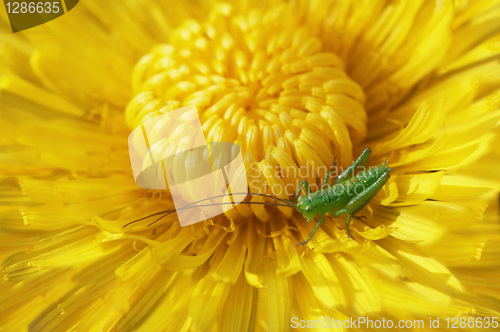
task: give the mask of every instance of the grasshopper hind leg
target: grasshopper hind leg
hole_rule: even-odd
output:
[[[389,169],[376,181],[361,194],[355,197],[348,203],[346,208],[337,212],[336,212],[334,216],[339,216],[343,214],[347,214],[346,227],[346,232],[349,238],[353,239],[352,235],[350,234],[349,229],[350,220],[351,216],[356,219],[362,219],[354,215],[369,203],[369,202],[377,193],[387,181],[389,178]]]
[[[336,172],[336,160],[334,159],[331,169],[327,172],[325,177],[323,181],[322,189],[327,189],[328,187],[328,183],[331,175],[335,170]]]
[[[347,215],[345,229],[346,227],[346,232],[347,234],[349,239],[353,239],[354,241],[354,237],[350,234],[349,229],[350,223],[351,213],[348,212]],[[351,217],[355,218],[357,217],[353,216]]]
[[[371,149],[367,147],[354,162],[341,173],[335,181],[334,184],[340,183],[353,177],[355,172],[358,168],[360,166],[365,167],[367,163],[371,153]]]
[[[306,191],[306,195],[310,195],[311,191],[309,183],[305,180],[301,181],[298,187],[298,189],[294,198],[293,202],[296,203],[297,203],[299,197],[301,193],[303,187],[305,187]]]

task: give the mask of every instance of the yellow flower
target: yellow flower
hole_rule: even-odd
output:
[[[499,157],[500,83],[500,1],[354,1],[312,1],[249,3],[110,1],[86,0],[57,20],[18,34],[2,34],[0,97],[1,162],[0,253],[3,278],[0,285],[0,328],[5,331],[287,331],[297,324],[309,331],[319,324],[367,317],[375,323],[384,319],[430,329],[429,317],[440,317],[440,329],[447,329],[446,318],[474,322],[499,317],[500,230],[498,200],[500,185]],[[342,218],[328,218],[307,247],[295,247],[315,226],[285,207],[240,206],[208,221],[181,228],[174,214],[148,228],[144,222],[125,233],[125,223],[174,206],[167,191],[142,189],[134,183],[126,141],[131,130],[155,116],[195,103],[208,142],[236,142],[243,150],[251,190],[271,193],[270,188],[296,187],[303,178],[317,184],[335,158],[345,168],[367,146],[373,149],[371,166],[385,161],[395,169],[389,182],[360,214],[368,217],[350,224],[355,240],[347,239]],[[298,172],[277,173],[280,168]],[[300,169],[314,170],[302,176]],[[291,198],[282,190],[278,197]]]

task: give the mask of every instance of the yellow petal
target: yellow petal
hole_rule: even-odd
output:
[[[263,272],[265,279],[265,289],[267,301],[267,307],[268,329],[274,331],[287,331],[290,317],[290,311],[292,299],[291,285],[288,278],[283,278],[279,276],[276,262],[271,260],[272,261],[265,262],[263,268]]]
[[[329,308],[332,308],[338,305],[344,306],[347,304],[343,289],[341,286],[341,281],[338,279],[337,274],[326,257],[323,254],[310,251],[301,260],[302,268],[302,272],[310,285],[317,299],[322,303]]]
[[[193,321],[192,329],[195,331],[206,331],[210,328],[217,317],[218,317],[222,310],[230,289],[230,284],[218,282],[207,276],[199,281],[194,290],[188,309]]]
[[[457,279],[451,273],[448,269],[434,259],[427,257],[418,249],[414,246],[393,238],[389,237],[378,241],[377,243],[395,257],[408,268],[411,273],[410,280],[414,280],[424,285],[426,285],[440,291],[453,295],[461,293],[462,289]]]

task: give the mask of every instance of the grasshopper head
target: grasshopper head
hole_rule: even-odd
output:
[[[317,213],[312,204],[311,200],[306,196],[301,196],[303,197],[300,197],[296,207],[297,211],[299,211],[303,216],[309,220],[312,220],[316,218]]]

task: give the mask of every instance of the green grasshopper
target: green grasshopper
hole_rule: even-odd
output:
[[[333,217],[337,217],[346,214],[346,223],[345,227],[348,238],[354,239],[349,231],[350,218],[361,219],[355,214],[368,204],[389,179],[391,169],[386,165],[387,159],[382,165],[371,168],[365,171],[361,171],[354,177],[354,173],[360,166],[365,167],[372,151],[367,147],[355,161],[339,175],[332,186],[328,185],[330,175],[334,171],[334,167],[328,171],[324,179],[322,189],[311,194],[309,183],[305,180],[300,183],[293,202],[296,203],[296,210],[302,214],[309,222],[314,220],[319,217],[316,225],[306,240],[297,244],[297,246],[304,245],[311,240],[317,230],[323,223],[327,213]],[[306,195],[299,198],[303,187],[306,189]]]
[[[336,217],[346,214],[346,232],[349,239],[354,239],[349,231],[351,217],[357,219],[356,213],[366,206],[389,179],[391,169],[386,165],[387,159],[383,164],[358,173],[354,175],[359,166],[365,167],[372,151],[367,147],[355,161],[338,176],[332,186],[328,184],[331,174],[335,169],[335,163],[325,176],[321,190],[311,193],[310,186],[306,180],[301,181],[293,200],[282,199],[271,195],[252,193],[233,193],[229,195],[242,195],[261,196],[276,199],[282,203],[254,202],[241,202],[237,204],[259,204],[275,206],[284,206],[294,208],[306,218],[308,223],[317,219],[317,223],[307,239],[296,246],[304,245],[311,240],[318,228],[323,224],[326,214]],[[161,211],[133,221],[123,227],[154,216],[163,215],[147,226],[155,223],[178,210],[199,207],[228,204],[235,204],[231,202],[211,204],[197,204],[201,202],[228,195],[219,195],[189,204],[176,210]],[[304,187],[307,195],[299,197]]]

